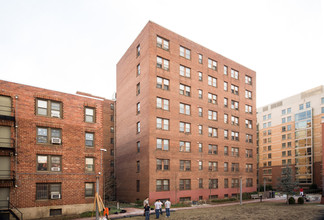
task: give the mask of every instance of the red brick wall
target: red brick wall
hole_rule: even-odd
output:
[[[110,127],[114,124],[109,120],[114,111],[106,108],[112,101],[103,99],[86,97],[79,95],[74,95],[18,84],[4,81],[0,81],[0,95],[9,95],[12,97],[15,114],[18,135],[17,144],[17,156],[12,158],[11,168],[16,171],[17,187],[11,188],[10,197],[11,202],[18,208],[35,207],[41,206],[74,204],[93,203],[93,198],[85,198],[85,182],[96,182],[96,176],[101,170],[100,163],[101,165],[100,148],[106,148],[108,152],[104,154],[103,168],[110,170],[109,162],[112,158],[110,155],[110,149],[114,147],[110,143],[110,137],[114,137],[110,132]],[[62,102],[62,118],[55,118],[36,115],[35,103],[37,98]],[[36,143],[36,126],[41,126],[61,129],[62,139],[62,144],[58,145]],[[56,173],[50,172],[38,172],[36,166],[36,154],[49,155],[61,155],[61,172]],[[54,200],[36,200],[36,183],[55,183],[57,182],[61,183],[61,191],[62,199]],[[88,123],[84,122],[84,106],[92,107],[96,109],[96,123]],[[85,157],[95,157],[95,172],[91,173],[85,173]],[[85,147],[85,132],[95,132],[95,143],[93,148]],[[103,178],[100,176],[100,194],[102,195]],[[13,98],[18,95],[18,99]],[[0,123],[5,124],[5,120]],[[15,167],[15,158],[17,164]]]
[[[177,201],[181,194],[191,194],[198,191],[197,178],[204,178],[204,189],[208,188],[208,178],[218,178],[220,189],[219,197],[231,189],[223,190],[223,178],[229,178],[229,186],[232,178],[253,178],[252,192],[256,189],[256,130],[255,91],[256,76],[255,72],[210,50],[195,43],[153,23],[149,22],[121,59],[117,65],[117,125],[118,129],[117,138],[117,155],[118,171],[118,199],[125,201],[134,201],[138,199],[142,200],[149,195],[153,200],[159,195],[170,199],[179,186],[179,179],[191,179],[191,191],[177,192]],[[156,179],[170,179],[170,191],[164,193],[156,192]],[[156,158],[170,159],[170,171],[156,171]],[[168,152],[156,150],[156,138],[170,139],[170,149]],[[170,123],[169,131],[156,130],[156,117],[167,118]],[[170,87],[169,91],[156,88],[156,76],[170,79]],[[156,96],[170,100],[170,111],[166,111],[156,108]],[[238,162],[240,166],[240,173],[223,172],[223,162],[228,162],[230,167],[232,162]],[[170,50],[166,51],[156,46],[156,35],[170,40]],[[170,60],[170,70],[166,71],[156,67],[156,56]],[[223,156],[225,144],[229,147],[229,151],[234,147],[240,147],[240,157]],[[179,171],[179,159],[186,160],[191,160],[191,172]],[[179,121],[191,123],[191,134],[184,134],[179,132]],[[179,68],[180,64],[191,68],[191,78],[179,77]],[[179,94],[179,83],[191,86],[191,98]],[[191,105],[191,116],[179,114],[179,102]],[[191,142],[191,153],[179,152],[179,140]],[[191,49],[191,60],[179,56],[179,45]],[[208,104],[207,97],[208,92],[217,94],[218,105]],[[218,61],[218,72],[207,68],[208,58]],[[208,138],[208,126],[218,128],[218,138]],[[218,155],[208,155],[208,144],[218,144]],[[218,161],[218,172],[208,172],[208,161]],[[208,110],[218,111],[218,121],[212,121],[207,119]],[[217,88],[207,85],[208,75],[217,78]],[[230,141],[231,130],[240,132],[240,141]],[[230,74],[231,68],[240,71],[240,80],[232,79]],[[239,101],[239,111],[230,110],[231,99]],[[240,126],[230,125],[231,115],[239,117]],[[239,86],[239,96],[232,94],[230,90],[232,83]],[[245,133],[253,134],[253,144],[245,142]],[[253,164],[253,173],[245,173],[245,163]],[[253,149],[253,158],[245,158],[245,152],[246,148]],[[136,193],[135,182],[136,178],[141,180],[141,191]],[[245,118],[253,121],[253,129],[245,128]],[[253,109],[253,114],[245,114],[245,104],[251,105]],[[245,84],[245,74],[251,76],[253,84],[249,85]],[[252,100],[244,98],[246,88],[252,92]],[[136,134],[136,121],[141,121],[141,134]],[[141,94],[136,96],[135,87],[140,81],[141,85]],[[139,43],[141,47],[141,56],[136,59],[136,48]],[[136,78],[136,67],[139,62],[141,66],[141,75]],[[204,171],[198,171],[198,160],[203,160]],[[141,102],[141,113],[136,115],[136,102]],[[139,139],[141,143],[141,152],[136,154],[136,143]],[[223,98],[228,97],[229,108],[223,108]],[[223,134],[224,128],[229,130],[229,140],[225,140]],[[202,89],[204,93],[204,99],[198,99],[198,89]],[[203,153],[199,153],[197,141],[203,143]],[[136,174],[136,163],[139,159],[141,166],[140,172]],[[198,64],[198,53],[203,54],[203,64]],[[223,75],[223,65],[228,65],[228,76]],[[203,118],[198,117],[198,106],[203,108]],[[229,124],[224,124],[224,112],[229,115]],[[203,135],[198,135],[198,124],[203,125]],[[198,71],[203,72],[203,81],[198,81]],[[228,82],[228,91],[223,90],[224,81]],[[210,190],[205,190],[204,195],[208,194]],[[123,165],[124,160],[129,162]]]

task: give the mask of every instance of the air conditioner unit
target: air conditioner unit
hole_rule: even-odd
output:
[[[53,167],[52,166],[51,171],[60,171],[60,167]]]
[[[52,111],[51,113],[51,117],[55,117],[60,118],[60,112],[58,111]]]
[[[54,144],[61,144],[61,139],[59,138],[51,138],[51,143]]]
[[[58,192],[51,192],[51,199],[60,199],[61,198],[61,194]]]

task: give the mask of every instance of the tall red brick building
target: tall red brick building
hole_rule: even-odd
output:
[[[100,187],[99,191],[102,198],[105,185],[103,179],[110,179],[113,171],[114,113],[114,105],[113,101],[83,93],[73,95],[4,81],[0,80],[0,204],[1,208],[8,206],[20,217],[18,210],[23,213],[23,218],[26,219],[79,213],[93,209],[96,178],[100,179]],[[9,213],[2,213],[2,217],[6,218]],[[103,166],[105,171],[103,176]]]
[[[116,135],[116,158],[117,198],[121,201],[133,202],[149,197],[151,201],[158,199],[169,199],[173,202],[221,198],[235,196],[239,193],[239,181],[242,177],[244,192],[256,191],[256,72],[241,65],[154,23],[149,22],[132,44],[117,64],[117,119],[116,124],[118,131]]]

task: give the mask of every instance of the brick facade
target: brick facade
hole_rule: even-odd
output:
[[[40,217],[48,217],[51,209],[62,209],[62,214],[80,213],[87,210],[91,210],[94,200],[94,196],[85,196],[85,183],[92,183],[95,188],[96,177],[100,178],[100,194],[103,199],[103,178],[101,167],[101,155],[103,159],[104,178],[109,178],[113,171],[110,162],[114,160],[110,153],[113,147],[109,140],[115,136],[109,129],[114,126],[111,116],[115,111],[109,105],[114,105],[114,101],[81,93],[74,95],[13,83],[0,80],[0,96],[10,97],[12,101],[12,114],[14,121],[1,117],[0,126],[9,126],[11,130],[11,137],[15,143],[9,148],[1,148],[1,156],[9,156],[11,162],[10,167],[14,174],[14,184],[1,185],[0,187],[10,187],[10,202],[19,209],[23,211],[24,219]],[[94,110],[94,122],[85,122],[85,108],[90,108]],[[86,158],[94,158],[94,171],[86,171]],[[40,104],[37,100],[47,101],[47,109],[41,115],[37,110]],[[93,134],[92,146],[86,146],[85,133]],[[51,199],[51,191],[60,192],[60,199]],[[53,143],[54,131],[59,132],[59,143]],[[51,112],[56,108],[51,103],[55,103],[60,106],[56,114]],[[52,185],[45,184],[60,184],[60,189],[51,189]],[[47,134],[40,134],[40,129],[47,130]],[[41,165],[47,166],[46,171],[42,170]],[[37,184],[43,184],[38,186],[38,194],[36,194]],[[45,156],[48,159],[43,165]],[[53,167],[58,161],[60,164]],[[104,195],[108,198],[113,195]],[[105,148],[107,152],[100,151]]]
[[[149,196],[150,200],[170,198],[173,203],[190,197],[191,200],[208,199],[210,195],[219,198],[239,193],[239,188],[231,188],[231,180],[243,177],[243,192],[251,192],[256,190],[256,118],[255,103],[256,73],[241,65],[170,31],[156,24],[149,22],[126,52],[117,65],[117,118],[116,125],[118,129],[116,140],[117,182],[117,198],[122,201],[134,202],[136,200],[142,200]],[[157,143],[160,139],[169,141],[168,151],[157,149]],[[190,161],[190,168],[186,171],[180,171],[180,160]],[[157,160],[168,160],[169,164],[166,170],[158,168]],[[190,125],[190,132],[180,132],[179,127],[182,122]],[[219,187],[209,190],[209,179],[217,179]],[[182,180],[190,180],[190,189],[184,190],[180,189]],[[161,191],[158,185],[160,180],[168,181],[168,189]],[[190,87],[190,94],[184,96],[179,90],[182,85]],[[160,119],[164,122],[169,122],[166,130],[157,128],[157,123]],[[158,77],[170,81],[167,87],[157,85]],[[209,145],[218,145],[217,154],[208,154]],[[190,151],[180,149],[181,141],[190,143]],[[217,162],[218,171],[209,171],[209,162]],[[208,93],[216,95],[218,100],[214,104],[208,101]],[[180,68],[190,69],[190,76],[180,76]],[[184,114],[179,111],[181,103],[187,106],[183,108],[190,108],[190,113]],[[208,66],[209,59],[217,62],[217,71]],[[209,137],[209,128],[213,128],[218,132],[217,137]],[[239,149],[239,157],[231,156],[232,147]],[[238,132],[239,140],[231,140],[231,131]],[[239,163],[239,171],[231,172],[232,163]],[[238,102],[238,110],[231,109],[231,100]],[[231,85],[238,87],[237,95],[231,92]],[[218,115],[216,120],[209,120],[209,110],[213,119],[213,112]],[[236,70],[239,78],[235,80],[235,72],[231,78],[231,69]],[[238,123],[231,124],[231,116],[238,118]],[[251,113],[245,113],[245,105],[251,106]],[[246,187],[247,178],[252,179],[252,186]],[[204,164],[202,170],[197,169],[199,160]],[[251,157],[246,157],[246,149],[252,150]],[[164,100],[168,100],[168,109],[163,109]],[[228,156],[224,156],[224,146],[228,146]],[[228,162],[228,172],[224,172],[224,162]],[[251,172],[246,172],[246,163],[251,165]],[[250,91],[251,98],[245,98],[246,90]],[[246,134],[251,135],[251,143],[246,141]],[[169,41],[168,48],[163,49],[165,40]],[[245,75],[251,79],[251,84],[245,82]],[[224,179],[228,179],[228,188],[224,188]],[[250,120],[251,128],[245,125],[245,120]],[[224,98],[228,98],[228,106],[224,107]],[[180,56],[180,47],[184,48],[184,55]],[[224,130],[228,130],[228,138],[224,138]],[[157,106],[158,99],[162,99],[162,106]],[[199,178],[203,181],[202,188],[199,188]],[[203,90],[203,97],[199,98],[199,90]],[[228,67],[228,72],[224,75],[224,66]],[[202,54],[202,63],[199,63],[199,54]],[[224,91],[224,82],[227,82],[227,91]],[[138,103],[140,103],[140,112],[136,112]],[[225,113],[228,117],[228,122],[224,123]],[[199,134],[199,125],[202,125],[202,134]],[[202,153],[198,148],[198,144],[202,144]],[[199,108],[202,108],[202,117],[199,116]],[[157,44],[158,38],[161,39],[162,45]],[[187,51],[190,50],[190,57],[186,58]],[[200,81],[198,72],[203,73]],[[136,54],[139,46],[141,54]],[[140,123],[140,133],[136,130]],[[140,143],[140,150],[137,149],[137,143]],[[158,64],[160,57],[163,64]],[[138,95],[138,84],[141,90]],[[140,74],[137,72],[140,65]]]

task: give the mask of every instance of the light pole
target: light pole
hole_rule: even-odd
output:
[[[101,171],[103,178],[103,200],[105,204],[105,188],[104,190],[105,185],[105,181],[104,177],[105,177],[103,170],[102,159],[102,152],[107,152],[107,150],[103,148],[100,149],[101,159]],[[99,189],[98,192],[99,194]]]

